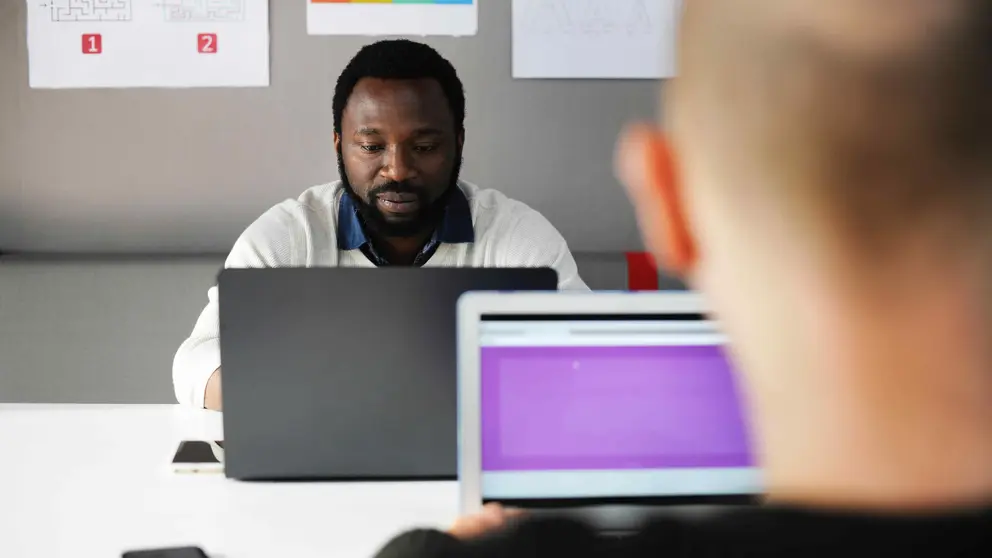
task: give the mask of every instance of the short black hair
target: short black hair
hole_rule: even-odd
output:
[[[342,115],[352,92],[359,81],[364,78],[392,79],[399,80],[432,79],[437,81],[446,97],[455,122],[456,132],[460,134],[464,132],[465,98],[463,86],[453,65],[428,45],[404,39],[379,41],[365,46],[354,56],[342,72],[337,81],[333,101],[334,131],[340,134],[342,130]]]

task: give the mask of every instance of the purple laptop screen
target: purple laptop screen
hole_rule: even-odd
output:
[[[727,359],[719,346],[559,347],[511,347],[491,346],[481,348],[482,470],[487,471],[595,470],[739,467],[754,466],[738,393]]]

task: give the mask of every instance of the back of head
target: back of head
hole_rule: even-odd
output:
[[[681,75],[674,88],[669,121],[677,137],[714,153],[708,162],[718,164],[740,196],[752,196],[760,188],[779,201],[800,203],[797,215],[807,216],[809,205],[829,217],[832,230],[855,239],[858,246],[880,249],[910,230],[932,227],[958,231],[960,239],[988,237],[992,220],[992,42],[992,3],[981,0],[758,0],[750,3],[727,0],[693,0],[686,4]]]
[[[701,277],[725,299],[753,298],[775,280],[793,313],[832,281],[872,286],[871,298],[891,297],[890,306],[903,305],[892,293],[911,293],[900,286],[911,280],[930,281],[929,287],[985,289],[971,294],[971,305],[984,304],[986,320],[992,319],[992,91],[992,2],[980,0],[752,0],[689,0],[682,27],[679,77],[665,89],[665,121],[680,161],[681,178],[707,261]],[[740,272],[743,266],[751,266],[755,283],[748,293]]]
[[[678,77],[664,86],[664,133],[650,126],[632,129],[618,151],[620,170],[633,198],[648,247],[665,263],[707,294],[733,344],[736,360],[745,377],[768,478],[779,489],[816,493],[825,500],[949,501],[992,491],[992,204],[992,2],[982,0],[686,0],[681,31]],[[931,450],[939,442],[950,448],[941,456]]]

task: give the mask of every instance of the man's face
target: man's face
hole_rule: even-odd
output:
[[[340,175],[347,191],[357,203],[366,225],[374,232],[387,237],[408,237],[430,232],[441,220],[449,196],[458,179],[461,159],[462,139],[457,132],[448,102],[439,84],[433,80],[389,80],[365,78],[356,85],[343,112],[340,135],[335,137]]]

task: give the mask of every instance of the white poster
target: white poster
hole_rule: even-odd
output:
[[[363,36],[396,35],[425,36],[430,35],[465,36],[476,35],[478,26],[478,0],[307,0],[307,32],[312,35],[359,35]]]
[[[513,78],[624,78],[653,79],[671,77],[675,74],[675,53],[677,22],[681,7],[681,0],[512,0]]]
[[[269,82],[268,0],[27,0],[30,86],[36,88],[268,86]]]

